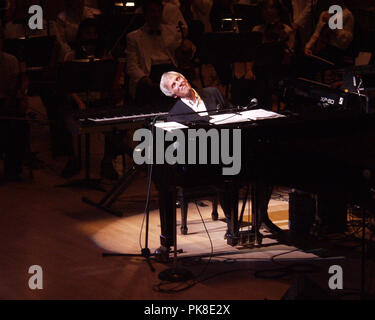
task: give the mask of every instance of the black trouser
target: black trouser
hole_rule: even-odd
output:
[[[169,247],[174,245],[174,235],[176,231],[176,191],[167,187],[163,187],[158,190],[159,192],[159,205],[160,215],[161,231],[160,242],[162,246]]]
[[[255,195],[257,203],[257,229],[259,230],[260,227],[262,223],[269,219],[268,214],[268,205],[272,195],[273,187],[273,186],[265,182],[259,182],[256,186]]]
[[[227,227],[227,231],[233,235],[237,234],[238,228],[238,207],[239,187],[236,183],[226,182],[219,193],[219,201],[222,208],[224,212],[226,219]]]
[[[158,187],[161,230],[161,245],[168,247],[173,246],[174,242],[174,235],[176,231],[176,190],[165,184],[160,183]],[[219,193],[219,198],[220,204],[225,214],[227,226],[227,231],[234,236],[236,236],[239,230],[238,217],[239,184],[235,183],[229,182],[224,184]],[[257,208],[257,227],[258,231],[263,222],[268,219],[268,205],[271,198],[273,187],[266,183],[258,183],[256,188]]]

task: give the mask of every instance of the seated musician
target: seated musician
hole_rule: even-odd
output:
[[[27,101],[26,91],[27,87],[20,63],[16,57],[7,53],[3,52],[3,47],[4,33],[0,24],[0,117],[0,155],[2,155],[4,160],[4,176],[6,180],[17,181],[21,180],[22,166],[30,149],[29,125],[26,120],[21,120],[26,117]]]
[[[61,124],[64,128],[65,134],[68,137],[66,142],[70,146],[67,148],[70,159],[67,164],[62,173],[63,177],[68,178],[81,170],[81,165],[75,155],[71,134],[77,134],[79,129],[78,125],[73,117],[74,110],[86,110],[92,107],[98,108],[102,105],[106,106],[111,105],[115,105],[117,100],[121,98],[121,94],[117,95],[120,89],[118,81],[120,77],[116,76],[114,82],[110,97],[107,92],[89,92],[88,97],[86,93],[72,93],[69,98],[69,101],[60,107],[60,118],[65,123]],[[80,23],[76,42],[73,46],[74,50],[67,53],[64,59],[66,61],[94,58],[101,58],[112,59],[109,57],[104,57],[104,48],[100,40],[97,22],[95,19],[86,19]],[[123,153],[123,149],[118,147],[123,144],[124,132],[119,133],[114,133],[106,134],[104,156],[101,163],[101,176],[110,180],[117,180],[118,174],[114,168],[112,162],[118,155]],[[118,66],[120,72],[121,65]],[[90,106],[86,106],[89,101]]]
[[[85,6],[85,0],[64,0],[65,10],[59,13],[56,20],[56,33],[57,39],[60,45],[61,53],[61,59],[63,59],[66,54],[72,50],[72,43],[76,40],[79,24],[84,20],[90,18],[94,18],[102,13],[99,10],[91,7]]]
[[[172,71],[163,74],[160,83],[160,89],[166,95],[178,99],[169,113],[169,120],[182,122],[191,121],[208,121],[208,112],[215,111],[219,108],[226,108],[226,102],[218,89],[213,87],[194,90],[183,75],[177,72]],[[175,227],[171,218],[171,215],[175,214],[175,209],[171,195],[174,191],[164,184],[162,180],[155,176],[155,183],[159,192],[159,198],[161,225],[161,247],[155,251],[156,258],[165,262],[168,258],[170,246],[173,246],[173,232]],[[220,202],[226,217],[227,225],[227,230],[225,234],[224,239],[236,236],[231,233],[231,212],[233,206],[238,206],[238,200],[233,202],[232,200],[238,198],[238,187],[237,183],[225,183],[223,190],[220,191]],[[272,192],[272,188],[269,184],[261,183],[257,189],[259,193],[258,229],[263,224],[270,232],[278,232],[282,231],[268,218],[267,208]],[[233,228],[237,231],[237,225]]]
[[[294,52],[295,36],[293,30],[287,25],[283,23],[280,17],[280,11],[273,1],[268,0],[261,3],[261,11],[265,22],[264,24],[255,26],[252,30],[254,32],[260,32],[262,35],[262,45],[256,50],[253,61],[246,62],[246,70],[245,79],[250,80],[256,80],[259,102],[266,108],[272,109],[272,95],[279,81],[286,75]]]
[[[143,12],[145,23],[142,27],[128,34],[126,52],[127,62],[126,71],[129,78],[129,88],[130,94],[138,105],[160,105],[171,104],[171,100],[161,94],[159,87],[159,81],[162,74],[167,71],[172,70],[177,70],[178,64],[175,53],[178,48],[184,48],[184,52],[188,55],[192,56],[193,52],[193,44],[188,40],[182,41],[182,36],[175,26],[162,23],[162,14],[163,6],[161,0],[148,0],[143,3]]]
[[[327,9],[321,13],[318,23],[313,34],[305,47],[305,54],[309,55],[313,54],[332,62],[339,66],[343,63],[344,57],[353,39],[354,23],[354,18],[352,13],[345,5],[345,0],[330,0],[328,2]],[[343,10],[342,13],[343,29],[336,29],[332,30],[329,26],[329,21],[332,15],[328,13],[328,8],[332,5],[337,5],[341,6]]]

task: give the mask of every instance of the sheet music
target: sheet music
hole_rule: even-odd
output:
[[[215,115],[210,116],[210,123],[217,124],[226,124],[243,122],[250,121],[275,118],[284,117],[284,115],[262,109],[257,109],[253,110],[243,111],[235,114],[231,113]]]
[[[246,118],[243,118],[240,114],[228,113],[224,114],[212,115],[211,114],[209,122],[215,124],[225,124],[241,122],[246,121],[250,121]]]
[[[242,117],[244,117],[253,120],[267,119],[284,117],[286,116],[279,114],[275,112],[262,109],[254,109],[256,110],[252,110],[241,112]]]
[[[360,52],[355,60],[355,66],[362,66],[367,65],[369,64],[371,60],[372,54],[371,52]]]
[[[177,129],[182,129],[187,128],[189,127],[180,123],[171,121],[172,122],[159,122],[155,124],[155,126],[164,130],[170,132]]]

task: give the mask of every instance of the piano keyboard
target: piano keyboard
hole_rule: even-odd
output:
[[[123,108],[119,107],[114,108],[110,107],[108,108],[102,108],[83,111],[79,111],[76,115],[76,119],[79,119],[81,133],[112,131],[114,129],[119,129],[117,130],[140,127],[145,119],[151,119],[155,117],[164,117],[168,115],[168,112],[156,111],[152,111],[148,112],[138,113],[139,110],[129,109],[124,110]]]
[[[80,121],[92,121],[98,123],[111,123],[119,121],[127,121],[138,120],[157,117],[164,116],[168,115],[168,112],[159,112],[155,113],[143,114],[130,115],[107,117],[91,117],[84,119],[80,119]]]

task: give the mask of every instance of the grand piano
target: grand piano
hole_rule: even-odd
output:
[[[340,103],[317,107],[305,106],[300,111],[296,110],[282,112],[283,117],[253,120],[244,122],[221,125],[214,125],[207,123],[184,123],[189,129],[241,129],[241,170],[236,176],[224,176],[220,168],[225,164],[213,165],[155,165],[154,170],[154,181],[158,189],[171,198],[174,204],[176,188],[189,188],[193,186],[214,186],[225,190],[225,184],[242,185],[251,184],[253,190],[263,181],[279,186],[283,186],[318,195],[319,205],[325,213],[322,218],[323,223],[337,231],[343,231],[346,227],[346,205],[353,204],[363,205],[369,201],[371,186],[374,185],[375,155],[373,147],[375,140],[375,113],[364,113],[358,105],[350,105],[357,101],[352,97],[341,95],[347,100],[344,105],[339,98]],[[237,245],[239,238],[238,205],[234,205],[231,212],[232,222],[231,230],[235,237],[227,240],[229,245]],[[254,220],[257,205],[256,191],[252,196]],[[235,196],[232,201],[239,201]]]

